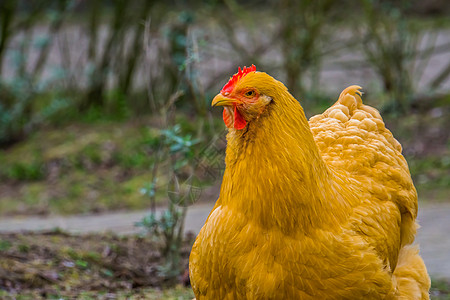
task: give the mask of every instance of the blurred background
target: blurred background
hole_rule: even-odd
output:
[[[100,297],[99,291],[115,291],[111,297],[134,297],[188,299],[192,296],[185,273],[189,249],[199,225],[184,224],[192,207],[206,207],[200,221],[217,198],[223,166],[225,129],[220,110],[210,110],[210,102],[239,66],[255,65],[283,82],[303,106],[308,117],[320,113],[333,104],[342,90],[352,84],[362,85],[364,92],[364,102],[379,109],[387,125],[401,144],[419,194],[420,205],[444,205],[450,198],[450,2],[445,0],[405,1],[369,0],[339,1],[325,0],[239,1],[49,0],[0,0],[0,232],[0,295],[6,297],[91,297]],[[62,220],[68,219],[81,224],[112,213],[114,217],[78,230],[75,236]],[[436,278],[433,286],[435,299],[448,299],[450,292],[448,281]],[[136,224],[137,229],[113,227],[123,219]],[[116,233],[134,233],[130,235],[105,234],[107,228]],[[136,211],[142,215],[120,215],[126,211]]]

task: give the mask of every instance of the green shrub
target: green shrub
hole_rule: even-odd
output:
[[[39,180],[45,177],[45,173],[44,168],[42,162],[34,161],[30,163],[19,162],[15,162],[7,167],[6,173],[6,177],[10,179],[19,181],[26,180],[24,181],[31,180]]]

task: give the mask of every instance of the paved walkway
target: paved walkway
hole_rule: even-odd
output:
[[[104,214],[75,216],[39,217],[26,217],[8,218],[0,219],[0,232],[34,231],[51,230],[58,227],[65,231],[73,233],[113,232],[119,234],[131,234],[140,232],[141,228],[135,227],[134,223],[139,221],[146,215],[150,213],[150,210],[130,212],[117,212]],[[199,232],[214,204],[199,204],[188,208],[185,226],[185,232],[191,231],[195,233]],[[165,208],[157,208],[155,213],[160,214]]]
[[[130,212],[120,212],[101,215],[76,216],[64,217],[52,217],[48,218],[40,217],[12,218],[0,219],[0,232],[15,232],[23,230],[49,230],[58,227],[69,232],[74,233],[105,232],[109,231],[121,234],[126,234],[137,233],[140,229],[135,227],[134,223],[150,212],[146,211]],[[441,277],[450,278],[450,203],[445,204],[421,204],[419,212],[418,221],[422,227],[418,230],[417,241],[420,244],[421,254],[424,259],[430,274],[434,277]],[[197,204],[189,208],[186,219],[185,232],[190,231],[198,233],[212,208],[213,204],[208,203],[206,204]],[[158,209],[159,213],[163,209]]]
[[[420,246],[420,253],[424,260],[430,275],[434,277],[450,278],[450,203],[445,203],[439,204],[419,204],[419,209],[418,222],[421,227],[418,231],[416,241]]]

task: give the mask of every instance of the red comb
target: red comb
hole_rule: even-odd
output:
[[[237,82],[249,73],[252,72],[256,71],[256,66],[252,64],[252,66],[250,67],[244,67],[242,70],[239,66],[238,72],[232,76],[226,85],[222,88],[221,92],[222,94],[227,93],[231,93],[233,90]]]

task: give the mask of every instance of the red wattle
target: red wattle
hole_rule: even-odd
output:
[[[247,123],[240,113],[239,112],[236,107],[235,105],[234,108],[234,128],[239,130],[244,129]]]

